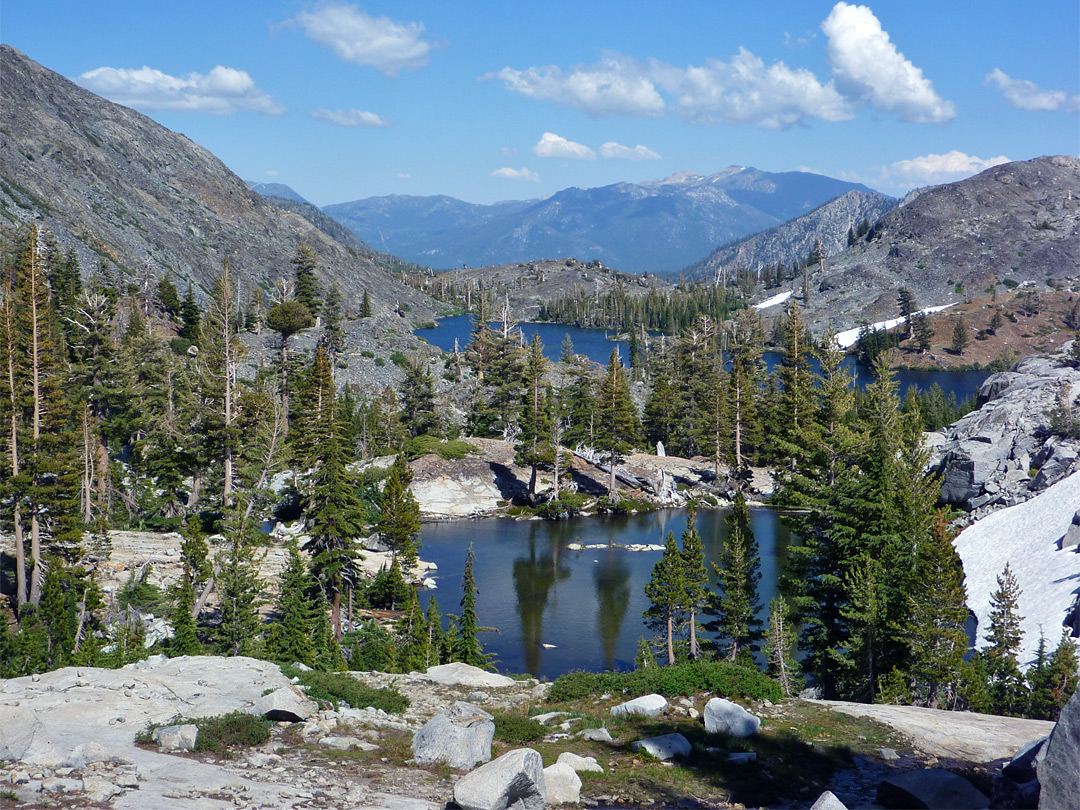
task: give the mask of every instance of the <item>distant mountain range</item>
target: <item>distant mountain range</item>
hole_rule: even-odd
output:
[[[357,306],[367,290],[377,318],[406,333],[408,323],[394,313],[407,307],[412,318],[429,321],[438,307],[429,297],[402,284],[358,239],[346,245],[327,232],[340,227],[324,216],[322,226],[297,213],[284,210],[253,191],[209,151],[135,111],[104,99],[43,67],[9,45],[0,45],[0,216],[8,226],[34,220],[54,233],[62,249],[74,248],[86,274],[103,261],[122,277],[132,278],[147,260],[156,274],[170,273],[182,288],[192,281],[198,295],[206,295],[228,256],[238,279],[248,291],[257,286],[270,290],[276,278],[293,274],[290,261],[301,241],[307,241],[317,252],[322,280],[339,282],[347,301]],[[303,208],[305,202],[282,203]]]
[[[289,200],[310,205],[311,203],[286,184],[278,183],[265,183],[259,182],[245,181],[249,188],[261,195]]]
[[[677,270],[703,258],[720,245],[796,218],[849,191],[875,193],[867,187],[807,172],[767,173],[754,168],[732,167],[708,176],[685,172],[660,180],[637,184],[623,183],[592,189],[568,188],[542,200],[506,201],[488,205],[473,204],[445,196],[424,197],[392,195],[327,206],[322,209],[357,234],[367,244],[414,262],[438,268],[494,265],[545,258],[574,257],[584,260],[599,260],[610,267],[633,272]]]

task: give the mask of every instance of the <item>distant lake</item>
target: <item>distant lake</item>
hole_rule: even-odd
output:
[[[534,334],[538,334],[544,346],[544,353],[552,362],[559,359],[563,340],[567,334],[573,343],[575,353],[583,355],[597,364],[606,365],[614,348],[618,348],[620,358],[625,362],[628,357],[628,345],[626,341],[609,340],[610,331],[580,328],[566,324],[523,322],[518,324],[527,341],[531,341]],[[896,372],[900,396],[905,393],[910,384],[923,392],[927,391],[936,382],[946,394],[955,393],[958,402],[975,395],[982,383],[990,374],[986,371],[938,371],[913,370]],[[470,340],[474,316],[465,314],[441,319],[437,327],[416,330],[415,334],[443,351],[453,352],[456,339],[460,349],[464,351]],[[845,367],[849,374],[854,373],[858,386],[863,387],[874,380],[869,366],[857,362],[852,355],[845,360]],[[765,352],[765,362],[770,371],[782,361],[782,352]]]
[[[669,530],[679,538],[685,526],[687,510],[671,509],[629,516],[587,516],[563,521],[469,520],[423,524],[421,557],[438,564],[438,589],[433,592],[443,613],[458,613],[465,556],[471,542],[475,553],[474,573],[478,586],[477,608],[479,623],[500,630],[480,635],[487,651],[495,654],[499,670],[553,677],[572,670],[632,669],[639,637],[654,635],[643,625],[642,612],[650,605],[643,591],[662,552],[627,551],[614,544],[662,544]],[[767,617],[768,603],[777,593],[779,570],[792,534],[780,523],[778,513],[765,507],[751,510],[752,527],[760,548],[762,577],[759,586],[763,622]],[[718,561],[726,533],[725,510],[705,510],[698,513],[698,528],[708,561]],[[603,544],[603,548],[572,551],[566,547],[572,543]],[[421,594],[423,607],[427,606],[427,594]]]

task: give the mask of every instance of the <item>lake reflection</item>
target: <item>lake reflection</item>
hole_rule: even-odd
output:
[[[481,636],[487,650],[496,654],[499,669],[554,677],[571,670],[626,669],[632,667],[639,636],[649,635],[641,617],[648,604],[643,589],[661,552],[630,552],[618,546],[636,543],[662,543],[668,530],[680,536],[686,521],[686,510],[662,510],[644,515],[591,517],[555,522],[498,519],[424,524],[422,557],[439,565],[437,599],[442,612],[458,613],[465,553],[470,542],[474,544],[479,624],[499,629]],[[752,525],[761,550],[762,578],[760,585],[763,622],[769,600],[776,595],[778,568],[791,537],[774,512],[764,508],[751,510]],[[698,526],[708,560],[718,560],[725,534],[722,511],[710,510],[698,513]],[[601,548],[570,551],[569,543],[602,544]]]

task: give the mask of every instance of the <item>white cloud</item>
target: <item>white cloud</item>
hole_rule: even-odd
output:
[[[1003,155],[985,159],[963,153],[957,150],[953,150],[945,154],[932,154],[895,162],[888,167],[886,174],[888,178],[914,186],[937,184],[956,181],[971,176],[991,167],[1009,162],[1009,158]]]
[[[381,127],[390,127],[393,123],[374,113],[357,109],[334,110],[319,108],[308,112],[312,118],[346,127],[376,128]]]
[[[423,39],[424,25],[419,22],[399,23],[384,17],[372,17],[351,3],[329,2],[297,15],[295,19],[310,39],[332,50],[341,59],[363,66],[373,67],[389,77],[395,77],[401,70],[415,70],[428,64],[428,58],[433,44]]]
[[[286,111],[284,106],[256,86],[248,72],[218,65],[206,74],[192,72],[178,78],[145,66],[140,69],[101,67],[81,74],[77,79],[80,85],[115,102],[141,110],[195,112],[217,115],[230,115],[239,110],[248,110],[270,115],[283,115]]]
[[[540,182],[540,178],[538,174],[526,168],[516,169],[505,167],[491,172],[491,176],[501,178],[534,182]]]
[[[411,179],[411,174],[402,172],[398,172],[396,176],[400,179]]]
[[[837,121],[850,119],[852,115],[847,103],[831,83],[823,85],[810,70],[789,68],[782,60],[766,66],[763,60],[741,47],[729,62],[709,58],[704,66],[692,66],[682,69],[654,60],[649,63],[658,84],[675,98],[674,106],[681,115],[696,123],[713,123],[718,121],[755,124],[767,129],[785,128],[811,118]]]
[[[482,76],[482,80],[500,78],[507,89],[538,99],[554,101],[580,109],[595,115],[610,114],[625,114],[649,117],[656,117],[664,113],[665,103],[641,65],[635,61],[611,53],[594,65],[579,65],[565,73],[557,66],[531,67],[525,70],[518,70],[507,67],[500,71]]]
[[[265,175],[271,177],[275,177],[279,175],[279,171],[275,170],[266,170]]]
[[[640,144],[632,148],[620,144],[616,142],[605,142],[600,148],[600,155],[604,158],[618,158],[631,160],[660,159],[660,155],[652,150]]]
[[[559,102],[598,115],[617,113],[655,118],[671,110],[696,123],[750,123],[773,129],[787,127],[811,116],[834,121],[851,118],[847,103],[831,83],[823,85],[808,69],[792,69],[780,61],[766,67],[762,60],[743,48],[728,62],[710,58],[704,66],[679,67],[654,59],[644,63],[618,54],[609,54],[596,64],[576,67],[566,72],[554,66],[518,70],[507,67],[497,73],[485,75],[481,79],[500,78],[507,89],[529,97]]]
[[[582,144],[570,141],[553,133],[545,132],[537,144],[531,150],[538,156],[548,158],[563,158],[583,160],[593,160],[597,154],[590,148]]]
[[[1001,90],[1006,101],[1016,108],[1031,111],[1053,111],[1060,110],[1070,112],[1080,112],[1080,96],[1070,96],[1063,91],[1044,90],[1030,80],[1014,79],[996,67],[985,78],[984,84],[997,86]]]
[[[922,71],[899,52],[869,7],[838,2],[820,26],[827,37],[827,53],[841,92],[853,99],[867,101],[881,111],[898,115],[903,120],[920,123],[949,121],[956,115],[954,104],[940,97]]]

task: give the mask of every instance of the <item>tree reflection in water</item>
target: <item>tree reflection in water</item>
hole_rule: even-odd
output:
[[[517,600],[517,611],[521,621],[523,657],[526,671],[532,673],[540,673],[543,637],[543,616],[552,587],[560,581],[570,577],[570,569],[559,563],[559,551],[564,539],[559,532],[542,530],[534,522],[527,541],[528,555],[514,559],[512,573]]]
[[[602,552],[593,571],[593,577],[598,606],[596,621],[603,648],[605,669],[616,669],[616,646],[630,599],[630,570],[623,558],[625,554],[619,552],[609,544],[608,548]]]

